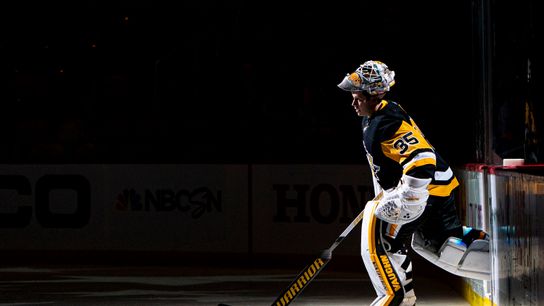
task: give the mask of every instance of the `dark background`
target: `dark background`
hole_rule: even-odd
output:
[[[369,59],[383,60],[396,74],[397,83],[388,97],[398,102],[410,113],[438,152],[454,165],[476,161],[475,135],[483,133],[474,128],[480,116],[476,99],[475,58],[479,56],[475,41],[474,1],[361,1],[330,3],[305,2],[199,1],[88,1],[24,1],[2,6],[0,43],[2,83],[0,98],[2,107],[0,163],[366,163],[360,147],[360,122],[351,108],[351,96],[335,87],[344,76]],[[526,26],[509,27],[510,20],[526,20],[527,7],[522,7],[516,15],[506,14],[511,8],[492,3],[506,30],[496,36],[506,42],[500,54],[509,54],[519,63],[527,62],[527,48],[509,47],[510,37],[526,31]],[[511,84],[509,78],[519,78],[526,74],[523,64],[513,65],[506,59],[506,65],[514,71],[502,81]],[[523,135],[523,114],[517,114],[508,122],[516,122],[514,140]],[[518,101],[511,108],[524,113]]]

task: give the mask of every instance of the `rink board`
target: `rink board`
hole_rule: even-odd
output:
[[[463,183],[460,189],[462,213],[465,224],[487,230],[491,237],[492,267],[493,276],[490,282],[464,279],[465,298],[473,305],[541,305],[544,301],[544,263],[539,258],[544,251],[543,247],[539,242],[544,236],[544,171],[543,165],[535,165],[515,167],[507,167],[480,165],[469,165],[458,173]]]

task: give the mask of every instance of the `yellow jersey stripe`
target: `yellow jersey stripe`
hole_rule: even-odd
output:
[[[387,106],[388,102],[386,100],[382,100],[376,107],[376,111],[378,111],[382,109],[386,106]]]
[[[405,174],[414,168],[425,165],[431,165],[436,166],[436,159],[434,158],[425,158],[416,161],[406,166],[408,167],[404,168],[403,173]]]
[[[418,160],[427,158],[431,158],[436,160],[436,155],[434,152],[430,152],[426,150],[422,151],[423,150],[419,150],[412,153],[413,157],[409,157],[408,159],[405,159],[404,164],[400,164],[403,168],[404,169],[408,167],[414,162]],[[417,152],[417,154],[413,154],[416,153]]]
[[[445,185],[440,185],[430,184],[428,188],[429,192],[430,195],[435,196],[446,197],[450,195],[454,188],[455,189],[459,184],[458,179],[454,177],[452,181],[449,184]]]

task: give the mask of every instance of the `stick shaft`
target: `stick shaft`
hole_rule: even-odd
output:
[[[285,306],[290,304],[309,284],[323,269],[330,260],[330,258],[324,258],[321,256],[316,258],[313,262],[304,268],[290,284],[276,299],[271,306]],[[362,220],[364,213],[364,208],[346,228],[334,242],[329,249],[330,254],[358,224]],[[383,193],[379,193],[372,201],[376,201],[380,199]]]
[[[303,269],[291,283],[276,299],[271,306],[285,306],[291,303],[308,285],[319,273],[326,265],[330,261],[327,259],[323,259],[318,257],[310,264]]]
[[[364,208],[357,216],[348,226],[329,248],[330,252],[332,252],[344,239],[357,225],[362,219],[364,214]]]

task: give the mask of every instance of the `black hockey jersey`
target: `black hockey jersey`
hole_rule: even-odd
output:
[[[382,100],[377,107],[377,111],[371,116],[363,118],[363,145],[374,176],[382,188],[386,190],[397,186],[402,175],[406,174],[417,178],[433,178],[428,188],[430,195],[444,197],[450,195],[453,189],[459,185],[458,181],[449,166],[438,154],[426,139],[411,117],[395,102]]]

